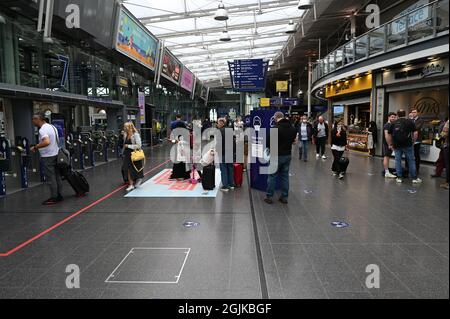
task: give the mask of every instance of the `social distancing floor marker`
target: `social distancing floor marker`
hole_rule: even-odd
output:
[[[29,245],[33,242],[47,234],[71,220],[92,208],[108,199],[117,193],[125,189],[128,185],[123,185],[104,196],[87,206],[83,208],[66,218],[54,225],[26,241],[16,247],[5,253],[0,253],[0,257],[8,257]],[[153,168],[144,174],[146,176],[170,162],[170,159],[164,162]]]

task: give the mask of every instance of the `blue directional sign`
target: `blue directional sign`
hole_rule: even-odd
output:
[[[236,60],[233,62],[228,62],[231,79],[234,90],[240,92],[260,92],[265,90],[268,66],[268,62],[261,59],[248,59],[244,60]]]

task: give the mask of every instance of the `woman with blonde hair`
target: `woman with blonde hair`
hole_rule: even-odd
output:
[[[127,173],[129,184],[127,191],[131,191],[140,186],[144,177],[144,160],[137,162],[133,162],[131,156],[133,151],[140,150],[142,147],[142,141],[139,132],[131,121],[124,124],[124,133],[123,140],[124,138],[123,157],[123,170]]]

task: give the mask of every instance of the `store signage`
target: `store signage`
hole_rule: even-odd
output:
[[[265,90],[267,73],[268,67],[268,63],[262,59],[247,59],[245,60],[236,60],[233,62],[228,62],[232,85],[234,90],[240,92],[261,92]]]
[[[115,49],[123,54],[145,66],[154,71],[156,64],[158,44],[158,40],[145,28],[127,12],[122,8],[120,12],[117,34],[116,35]]]
[[[410,28],[415,26],[428,20],[429,16],[430,6],[426,6],[429,2],[429,0],[420,0],[413,5],[409,7],[398,15],[396,16],[400,18],[392,23],[392,34],[399,34],[406,31],[406,20],[408,20],[408,27]]]
[[[117,79],[117,85],[123,87],[128,87],[128,79],[124,77],[118,76]]]
[[[372,74],[343,82],[335,84],[328,85],[326,89],[326,98],[329,98],[362,91],[371,90],[372,88]]]
[[[182,66],[182,64],[167,50],[165,50],[163,57],[162,75],[166,78],[177,84],[180,82],[180,77]]]
[[[138,103],[140,111],[140,122],[141,124],[145,124],[146,122],[146,118],[145,99],[145,93],[140,91],[138,93]]]
[[[287,81],[277,81],[276,84],[276,91],[279,92],[288,92],[289,82]]]
[[[445,69],[445,67],[438,64],[436,64],[432,63],[432,64],[426,66],[423,70],[420,77],[425,78],[436,74],[440,74],[444,73]]]
[[[180,86],[186,90],[190,92],[192,92],[192,91],[194,87],[195,79],[194,75],[190,70],[185,67],[183,67],[183,71],[182,73]]]
[[[420,114],[424,117],[438,118],[440,113],[440,103],[435,99],[431,97],[423,97],[416,102],[414,106]]]

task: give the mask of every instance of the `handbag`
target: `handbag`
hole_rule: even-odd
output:
[[[139,173],[143,171],[146,164],[146,159],[144,151],[142,149],[138,149],[131,152],[131,161],[134,169]],[[141,162],[139,161],[143,161],[143,164],[141,169],[137,169],[135,162]]]

